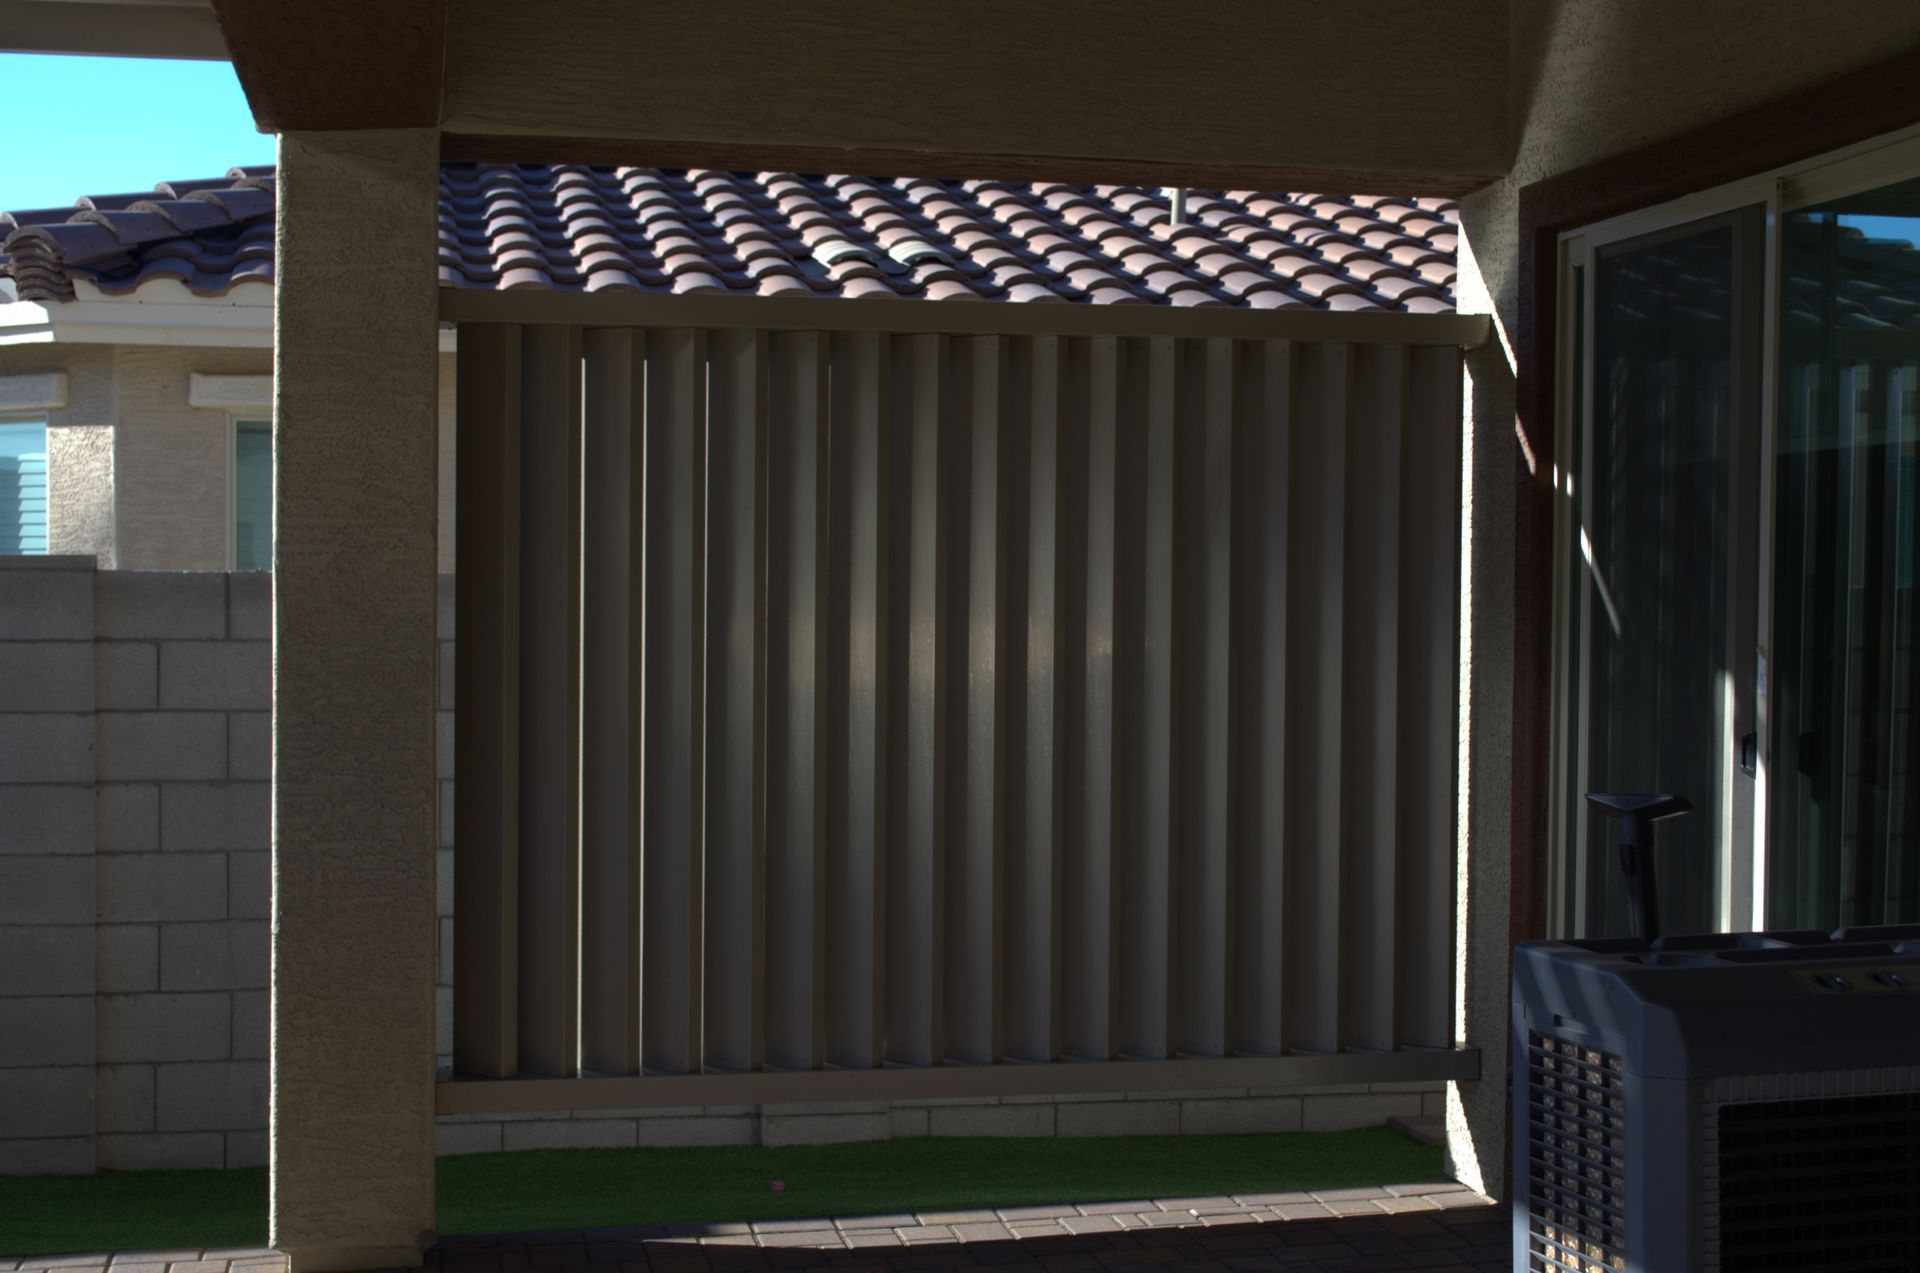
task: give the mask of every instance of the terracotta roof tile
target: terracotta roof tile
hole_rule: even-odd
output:
[[[1457,206],[1440,198],[1189,189],[1185,224],[1173,224],[1168,191],[1133,186],[573,166],[449,165],[440,173],[439,276],[442,286],[473,289],[610,290],[1011,302],[1445,311],[1452,307]],[[207,296],[272,277],[273,169],[251,166],[218,178],[163,182],[148,192],[92,196],[69,208],[0,214],[0,271],[15,276],[22,299],[71,298],[76,278],[111,294],[126,294],[152,278],[172,278]]]

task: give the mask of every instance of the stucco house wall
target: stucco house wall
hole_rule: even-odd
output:
[[[192,375],[270,375],[271,349],[139,344],[50,343],[0,346],[0,377],[65,372],[68,404],[51,410],[0,415],[0,420],[44,419],[48,425],[49,553],[94,556],[102,567],[132,570],[227,570],[231,491],[230,434],[234,420],[271,418],[270,403],[219,409],[189,405],[189,388]],[[453,567],[454,353],[439,356],[439,569],[449,573]]]

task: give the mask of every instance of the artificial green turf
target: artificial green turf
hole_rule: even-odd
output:
[[[1383,1127],[1341,1133],[1084,1139],[912,1139],[825,1146],[560,1150],[462,1156],[438,1160],[438,1230],[448,1235],[679,1222],[915,1212],[951,1208],[1090,1202],[1405,1183],[1443,1179],[1441,1152]],[[0,1254],[20,1256],[69,1252],[253,1245],[265,1242],[266,1180],[262,1168],[227,1171],[112,1173],[94,1177],[0,1178]],[[785,1182],[785,1193],[770,1192],[773,1179]]]

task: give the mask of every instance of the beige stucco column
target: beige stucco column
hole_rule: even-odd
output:
[[[1460,1181],[1498,1198],[1506,1186],[1511,851],[1512,689],[1515,610],[1514,506],[1516,473],[1515,380],[1510,341],[1496,309],[1490,280],[1510,272],[1518,248],[1512,202],[1507,188],[1496,182],[1493,189],[1463,200],[1458,297],[1462,312],[1496,313],[1496,339],[1465,354],[1463,520],[1460,808],[1457,892],[1456,1035],[1481,1052],[1483,1074],[1478,1082],[1450,1084],[1447,1121],[1449,1169]]]
[[[294,1273],[416,1264],[434,1229],[435,730],[434,715],[436,536],[436,135],[430,131],[284,134],[279,142],[276,315],[271,1194],[271,1242],[290,1256]]]

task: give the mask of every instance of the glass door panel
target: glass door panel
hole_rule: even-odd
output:
[[[1920,249],[1920,182],[1908,182],[1791,213],[1783,225],[1779,416],[1775,493],[1774,643],[1769,794],[1768,913],[1771,927],[1821,927],[1920,921],[1920,714],[1915,713],[1920,641],[1915,625],[1917,507],[1920,503]]]
[[[1742,768],[1742,736],[1751,728],[1756,465],[1758,456],[1759,312],[1764,214],[1757,208],[1598,248],[1593,252],[1589,423],[1580,505],[1584,586],[1576,588],[1575,659],[1585,686],[1583,719],[1578,723],[1583,791],[1679,794],[1692,801],[1695,813],[1660,827],[1657,858],[1664,928],[1670,932],[1711,932],[1726,926],[1731,872],[1751,837],[1751,779]],[[1589,935],[1627,933],[1626,896],[1612,845],[1614,828],[1581,808],[1587,851],[1579,855],[1574,929]]]

